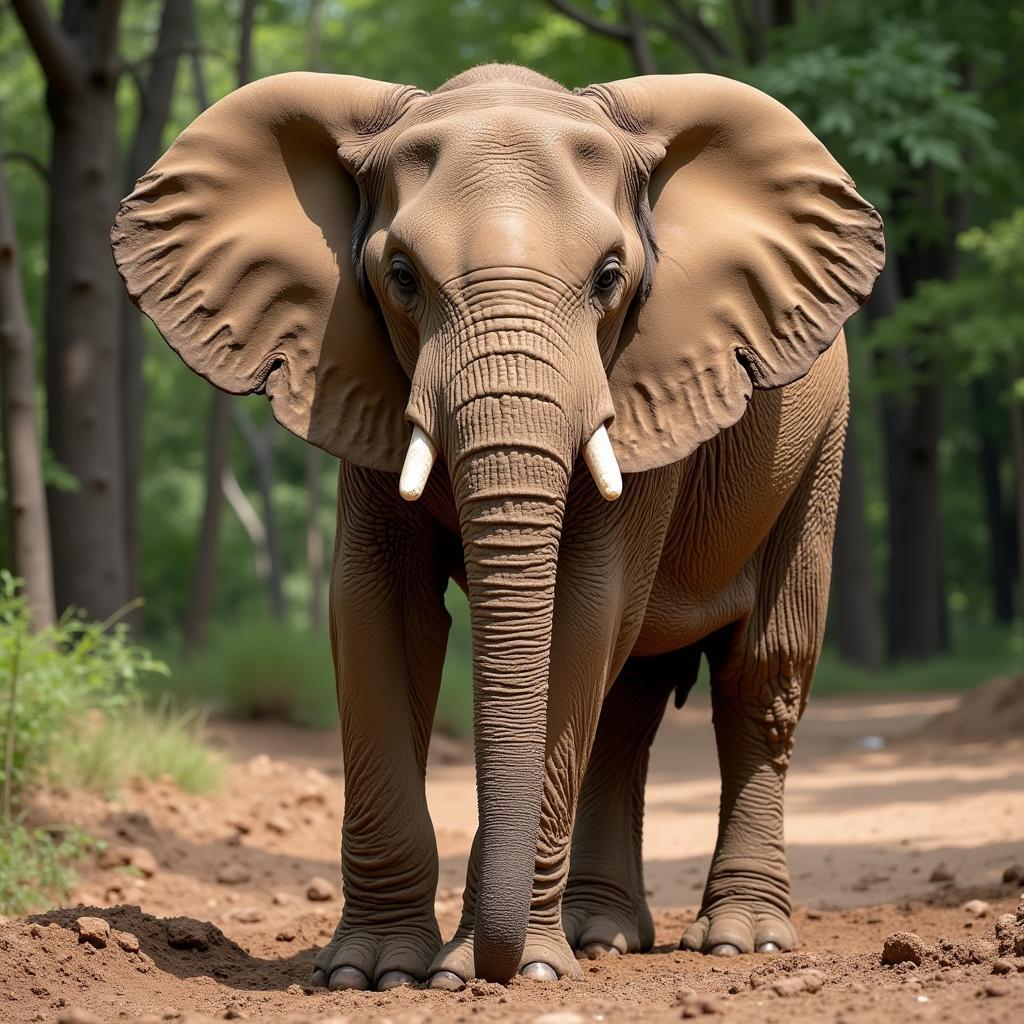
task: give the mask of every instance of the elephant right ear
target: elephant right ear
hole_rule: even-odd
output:
[[[275,417],[289,430],[338,457],[369,468],[399,471],[410,433],[403,416],[411,383],[397,360],[379,315],[361,294],[353,267],[352,236],[360,205],[358,186],[339,160],[338,147],[389,128],[421,92],[410,88],[341,75],[297,73],[269,77],[240,89],[211,107],[189,126],[123,202],[112,231],[113,256],[131,297],[185,362],[214,385],[232,394],[267,393]]]

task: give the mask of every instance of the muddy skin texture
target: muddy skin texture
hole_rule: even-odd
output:
[[[345,758],[344,911],[333,940],[318,957],[313,981],[336,988],[386,988],[419,980],[453,988],[470,978],[579,976],[576,952],[592,957],[649,948],[654,936],[642,886],[641,837],[647,751],[672,691],[686,695],[702,654],[709,658],[723,789],[719,838],[698,920],[682,936],[683,947],[723,955],[794,947],[781,815],[785,768],[821,645],[847,403],[844,322],[864,301],[884,259],[880,220],[816,139],[784,108],[751,88],[703,74],[632,79],[571,93],[528,70],[491,65],[464,73],[434,93],[343,76],[296,74],[261,80],[218,103],[190,126],[124,202],[113,230],[114,255],[131,295],[190,367],[231,393],[266,392],[280,423],[342,460],[331,618]],[[475,752],[480,820],[457,934],[444,946],[432,911],[438,859],[424,795],[425,759],[449,625],[442,594],[450,577],[469,593],[474,647]],[[402,502],[398,484],[413,426],[438,461]],[[606,426],[625,482],[614,504],[616,466],[594,456]]]

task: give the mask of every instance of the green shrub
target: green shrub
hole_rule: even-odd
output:
[[[75,735],[60,745],[51,762],[50,771],[53,780],[67,786],[113,794],[124,784],[138,778],[153,780],[169,777],[180,790],[191,793],[209,793],[220,785],[224,768],[223,761],[205,745],[201,737],[206,715],[197,710],[175,711],[167,699],[162,699],[155,710],[148,710],[138,703],[109,715],[92,713],[81,724]]]
[[[28,828],[18,823],[0,823],[0,914],[17,915],[65,901],[75,880],[75,874],[71,865],[96,848],[95,840],[75,828],[60,829]]]
[[[167,667],[129,640],[125,625],[112,622],[92,623],[73,615],[66,615],[54,626],[34,634],[29,630],[29,613],[18,582],[7,570],[0,570],[0,749],[3,753],[0,769],[6,808],[17,802],[26,788],[44,779],[57,749],[78,731],[90,712],[112,717],[129,709],[135,702],[138,682],[146,676],[167,673]]]
[[[251,619],[213,630],[206,647],[197,652],[180,658],[173,667],[178,692],[203,703],[215,713],[239,719],[277,719],[317,728],[336,727],[338,722],[332,657],[328,637],[262,619]]]

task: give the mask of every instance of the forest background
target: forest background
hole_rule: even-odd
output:
[[[229,398],[188,372],[126,298],[109,255],[107,236],[118,201],[199,111],[247,80],[298,68],[338,72],[432,88],[472,64],[500,60],[526,64],[572,87],[644,73],[715,72],[755,84],[791,107],[828,146],[885,218],[889,261],[868,305],[850,324],[853,414],[845,461],[827,646],[817,686],[836,689],[965,688],[1024,663],[1020,624],[1024,614],[1024,183],[1024,6],[1006,0],[332,0],[3,0],[0,11],[0,396],[7,517],[0,529],[0,563],[23,579],[34,628],[78,607],[93,621],[118,616],[172,667],[149,687],[241,715],[282,715],[307,724],[329,725],[336,719],[325,614],[337,464],[276,426],[262,397]],[[471,716],[468,622],[464,598],[449,594],[455,621],[439,715],[442,727],[465,732]]]

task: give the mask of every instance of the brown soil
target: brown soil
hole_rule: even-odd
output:
[[[268,1021],[387,1020],[394,1024],[518,1020],[547,1024],[671,1020],[694,1016],[734,1022],[891,1021],[1007,1022],[1024,1020],[1024,923],[999,915],[1015,912],[1024,879],[1003,883],[1004,870],[1024,861],[1024,739],[951,746],[942,730],[938,741],[923,742],[919,726],[956,703],[945,698],[813,701],[802,728],[788,789],[787,827],[801,951],[788,955],[715,960],[675,950],[679,936],[695,912],[714,839],[718,779],[706,705],[671,714],[655,747],[648,793],[647,882],[658,931],[655,952],[584,964],[584,980],[545,985],[520,980],[508,987],[477,983],[464,992],[329,993],[305,988],[316,948],[329,937],[339,914],[337,854],[341,796],[336,738],[277,726],[219,725],[214,732],[237,762],[224,791],[213,798],[183,796],[168,784],[142,784],[113,802],[71,793],[48,793],[33,810],[37,819],[75,821],[109,841],[107,853],[82,872],[73,907],[0,924],[0,1022],[29,1021],[201,1020],[243,1017]],[[453,930],[476,809],[468,748],[437,740],[427,783],[442,864],[437,906],[442,933]]]
[[[1024,676],[1013,678],[996,678],[972,690],[959,705],[925,724],[919,732],[924,741],[936,742],[977,743],[1011,740],[1024,737]]]

